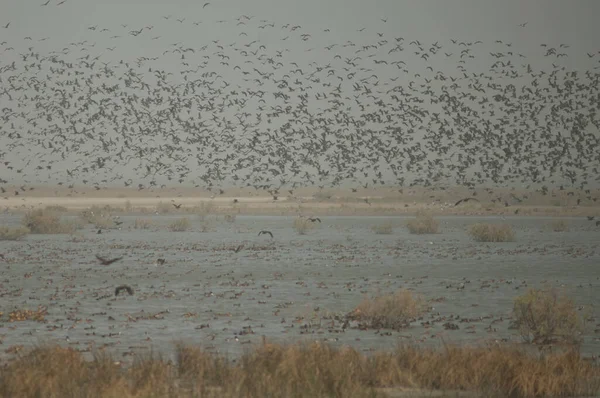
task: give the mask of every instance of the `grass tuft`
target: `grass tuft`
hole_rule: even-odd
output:
[[[435,234],[439,233],[439,221],[433,218],[432,214],[422,213],[418,213],[416,218],[408,221],[406,225],[408,229],[411,234]]]
[[[311,222],[308,218],[304,217],[298,217],[294,219],[294,221],[293,226],[297,233],[301,235],[305,235],[306,234],[315,227],[314,222]]]
[[[373,298],[366,298],[348,315],[348,319],[358,321],[362,327],[373,328],[400,329],[408,326],[412,320],[430,310],[423,298],[416,296],[409,290],[402,289],[390,294],[383,295]]]
[[[393,232],[393,226],[391,222],[385,222],[385,223],[378,225],[373,226],[372,229],[376,234],[392,234]]]
[[[14,227],[0,226],[0,241],[4,241],[8,240],[15,241],[20,240],[27,236],[30,232],[29,228],[22,226]]]
[[[43,209],[30,210],[25,214],[22,220],[22,224],[29,229],[32,234],[64,234],[73,233],[77,228],[76,224],[63,222],[59,214]]]
[[[134,229],[147,229],[151,228],[152,224],[152,220],[151,219],[143,218],[136,218],[134,224]]]
[[[510,242],[515,240],[515,234],[511,226],[507,224],[494,224],[476,223],[478,224],[471,225],[468,231],[469,235],[476,241],[481,242]]]
[[[556,220],[551,223],[550,228],[551,226],[552,231],[557,232],[565,232],[569,230],[569,226],[567,222],[564,220]]]
[[[169,226],[169,230],[173,232],[183,232],[189,229],[191,225],[189,219],[185,218],[179,218],[171,223]]]

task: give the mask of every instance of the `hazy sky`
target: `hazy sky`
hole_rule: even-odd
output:
[[[510,48],[501,47],[503,52],[512,51],[540,70],[554,62],[571,70],[593,70],[600,56],[589,57],[600,49],[600,27],[596,20],[600,13],[600,1],[516,1],[448,0],[444,1],[358,0],[307,0],[303,1],[247,0],[156,1],[142,0],[99,1],[85,0],[52,0],[44,7],[45,1],[3,0],[0,4],[0,69],[15,61],[27,64],[21,57],[31,46],[42,54],[74,47],[73,43],[87,41],[82,52],[60,55],[73,61],[88,54],[116,68],[121,59],[133,65],[138,57],[155,57],[175,48],[200,48],[207,45],[212,51],[223,45],[223,55],[241,60],[238,50],[233,56],[231,48],[244,49],[244,45],[258,40],[252,49],[263,43],[267,46],[268,56],[289,66],[294,61],[304,68],[314,62],[313,68],[331,65],[332,57],[326,47],[336,43],[343,59],[352,54],[343,48],[344,43],[352,42],[359,47],[377,43],[381,52],[367,48],[364,54],[383,60],[395,38],[404,37],[404,52],[410,54],[413,49],[408,43],[416,39],[426,48],[439,41],[443,52],[459,55],[462,47],[450,47],[452,39],[471,42],[482,40],[483,46],[477,52],[488,56],[469,61],[469,71],[476,72],[490,68],[489,52],[500,51],[496,41],[513,44]],[[131,178],[133,186],[146,182],[131,171],[135,164],[131,162],[106,173],[102,170],[80,174],[68,179],[65,171],[74,167],[73,159],[78,157],[88,163],[93,148],[80,147],[82,153],[72,153],[62,161],[54,154],[25,158],[41,148],[32,138],[24,148],[8,151],[1,157],[16,166],[13,170],[0,168],[0,177],[15,182],[39,183],[61,181],[110,179],[115,172],[122,177],[117,183]],[[397,83],[406,84],[428,64],[413,55],[414,60],[406,59],[411,73],[403,74],[392,68],[377,76],[383,80],[401,78]],[[241,83],[244,76],[231,70],[230,65],[219,66],[216,52],[211,52],[212,64],[200,72],[216,71],[230,82],[252,88],[251,84]],[[176,73],[182,68],[171,68],[173,63],[182,61],[177,57],[160,57],[151,64],[144,61],[136,67],[143,70],[162,69]],[[543,43],[556,48],[563,42],[569,57],[550,60],[544,57]],[[228,106],[222,113],[226,119],[240,120],[240,107]],[[369,181],[382,169],[370,167],[355,180]],[[183,55],[193,70],[202,59],[199,53]],[[199,183],[198,174],[205,172],[196,170],[186,173],[186,183]],[[7,95],[0,95],[0,107],[8,107],[18,112]],[[341,93],[351,99],[353,83],[346,79]],[[50,173],[34,168],[43,157],[42,167],[54,161],[55,166]],[[455,68],[456,62],[435,63],[436,69]],[[6,144],[10,128],[5,122],[0,142]],[[308,103],[308,108],[317,112],[321,104],[317,101]],[[253,117],[243,116],[249,123],[264,128]],[[14,128],[27,130],[24,117]],[[176,161],[193,169],[195,161]],[[7,75],[5,71],[0,91],[8,85]],[[285,124],[286,120],[277,123],[273,117],[273,130]],[[275,23],[273,28],[262,29],[258,26]],[[130,33],[146,27],[138,37]],[[389,170],[383,170],[384,180],[392,181],[384,177],[391,175]],[[295,94],[290,103],[296,104],[299,97]],[[141,160],[136,166],[144,170],[145,165]],[[598,131],[593,129],[587,133],[598,136]],[[181,76],[173,76],[174,81],[182,81]],[[154,145],[150,141],[138,144]],[[230,160],[220,160],[225,166]],[[239,167],[251,168],[251,163]],[[316,170],[302,166],[302,170]],[[374,83],[366,80],[365,86]]]

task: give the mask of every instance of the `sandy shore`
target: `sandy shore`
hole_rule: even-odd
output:
[[[14,187],[6,191],[12,195],[0,198],[0,209],[6,212],[23,211],[50,206],[60,206],[68,210],[79,211],[95,206],[108,207],[115,211],[154,213],[201,213],[256,215],[362,215],[366,216],[409,215],[423,210],[438,215],[471,215],[476,216],[491,215],[568,216],[600,216],[600,202],[591,200],[595,195],[569,194],[563,191],[546,195],[508,190],[491,192],[484,190],[474,193],[460,188],[452,190],[401,189],[337,190],[302,189],[284,192],[276,197],[266,192],[258,192],[248,189],[229,189],[222,193],[185,188],[173,189],[159,189],[152,191],[141,191],[134,189],[103,189],[99,190],[87,188],[61,189],[38,187],[29,191]],[[455,206],[456,201],[465,197],[472,197],[478,200]]]

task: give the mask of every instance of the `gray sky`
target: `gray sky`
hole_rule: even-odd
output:
[[[307,172],[316,186],[334,183],[363,184],[374,180],[394,185],[400,176],[423,177],[422,170],[440,168],[446,176],[439,181],[455,181],[456,171],[445,166],[465,149],[451,147],[457,142],[450,136],[433,141],[451,146],[447,154],[424,150],[425,158],[402,163],[395,176],[383,156],[381,146],[402,151],[402,146],[428,142],[438,123],[410,134],[415,140],[403,144],[383,133],[380,147],[371,148],[364,129],[377,132],[398,124],[397,119],[374,123],[365,113],[377,112],[375,103],[393,101],[389,89],[430,82],[436,98],[442,94],[444,83],[434,78],[436,72],[462,79],[460,90],[475,92],[472,84],[528,85],[535,79],[530,76],[515,78],[513,83],[489,70],[496,59],[489,54],[501,52],[521,73],[529,63],[535,72],[558,70],[559,78],[571,71],[599,73],[600,28],[594,19],[600,14],[600,1],[404,1],[310,0],[304,1],[230,0],[192,1],[119,0],[98,2],[90,0],[51,0],[46,7],[43,1],[3,0],[0,4],[0,68],[16,63],[16,69],[1,73],[0,106],[17,113],[31,111],[28,116],[11,116],[3,122],[0,141],[7,149],[1,158],[14,169],[0,169],[0,177],[12,183],[86,182],[107,185],[162,183],[182,179],[184,185],[203,185],[212,180],[217,187],[248,180],[257,185],[302,183]],[[154,89],[156,69],[174,73],[167,80],[178,88],[178,98],[187,98],[183,70],[196,70],[199,64],[207,62],[201,70],[186,77],[211,80],[210,87],[222,91],[204,94],[217,102],[223,97],[223,105],[218,111],[192,107],[195,120],[183,113],[173,127],[169,122],[128,141],[135,159],[119,160],[114,155],[122,149],[126,134],[114,131],[133,122],[130,115],[113,124],[105,114],[89,122],[89,118],[103,106],[91,104],[89,110],[73,118],[77,131],[94,126],[93,134],[102,135],[110,144],[91,139],[72,148],[62,157],[52,151],[66,142],[53,138],[62,131],[66,140],[72,138],[68,117],[56,126],[35,108],[37,102],[48,105],[48,98],[35,100],[32,87],[12,92],[11,98],[1,90],[9,87],[10,75],[23,85],[35,75],[40,81],[53,74],[48,62],[36,71],[22,69],[34,59],[21,57],[31,48],[42,57],[52,55],[74,64],[91,83],[74,90],[73,108],[77,97],[105,83],[123,85],[122,76],[132,69]],[[327,149],[305,144],[320,139],[323,127],[309,126],[297,116],[269,115],[269,107],[286,106],[272,93],[287,92],[289,106],[331,119],[341,111],[367,124],[341,133],[343,122],[337,119],[326,133]],[[528,153],[525,144],[509,150],[519,153],[501,172],[514,177],[501,183],[523,185],[531,181],[511,181],[528,167],[547,171],[543,153],[523,159]],[[576,171],[578,183],[585,178],[593,187],[599,184],[582,176],[586,170],[593,175],[594,158],[583,153],[570,141],[570,156],[585,160],[580,164],[558,164],[556,174],[542,183],[549,185],[563,183],[566,170]],[[194,142],[196,125],[186,131],[181,120],[198,123],[210,120],[210,144]],[[347,148],[334,149],[336,141],[353,148],[348,157],[357,170],[346,172],[335,170],[332,159],[349,152]],[[466,71],[457,71],[463,47],[458,42],[483,42],[472,47],[473,58],[462,64]],[[262,106],[256,96],[244,95],[244,106],[230,102],[247,90],[266,92]],[[282,140],[266,150],[262,145],[268,128]],[[485,168],[479,159],[464,172],[466,181]],[[146,109],[156,117],[165,104],[135,105],[137,110]],[[452,114],[429,102],[421,108],[452,118]],[[291,83],[302,79],[293,92],[276,87],[281,79]],[[485,119],[497,124],[499,108],[489,118],[479,111],[477,129]],[[339,138],[353,133],[360,135],[359,144],[346,144]],[[441,46],[437,54],[424,61],[420,56],[435,44]],[[258,134],[262,149],[246,151],[248,142]],[[471,81],[464,76],[483,72],[493,80]],[[293,73],[295,62],[302,71],[319,71],[310,78]],[[548,140],[534,134],[529,142],[547,148]],[[485,150],[491,160],[502,148],[498,142]],[[86,68],[80,58],[87,56],[99,58],[92,68]],[[91,75],[105,66],[115,72],[113,77]],[[330,101],[339,83],[340,103],[335,111]],[[297,145],[286,141],[290,129],[304,130],[296,135]],[[597,86],[582,99],[581,109],[587,108]],[[143,99],[145,93],[135,88],[121,92]],[[267,164],[286,157],[276,174]],[[355,84],[361,85],[361,102],[352,100]],[[585,133],[600,138],[598,129],[588,124]],[[92,94],[95,101],[113,97],[105,92]],[[47,84],[76,79],[62,74]],[[550,47],[568,57],[545,56]],[[236,182],[230,179],[234,167],[242,169]],[[316,156],[316,163],[303,164],[307,155]],[[343,60],[362,57],[349,67]],[[388,65],[401,59],[404,69]],[[301,106],[303,94],[309,95],[305,109]],[[181,138],[183,143],[168,137],[168,131]],[[482,139],[472,145],[480,147],[490,140]],[[163,53],[188,47],[189,52]],[[241,51],[257,51],[249,59]],[[215,71],[221,79],[203,76]],[[147,127],[155,122],[148,119],[139,124]],[[100,157],[97,166],[82,169]],[[389,52],[400,42],[402,51]],[[480,109],[478,92],[473,109]],[[27,139],[10,137],[12,131]],[[415,39],[425,50],[410,44]],[[553,135],[562,129],[552,124]],[[320,92],[328,95],[328,100],[319,99]],[[159,170],[153,169],[156,162],[164,164]],[[260,77],[265,73],[274,73],[269,79]],[[130,32],[144,28],[137,37]],[[406,164],[413,162],[415,167],[408,171]],[[521,122],[512,117],[513,128]],[[230,135],[240,144],[233,147]],[[178,149],[165,149],[166,142]],[[40,120],[31,126],[34,114]],[[140,61],[138,57],[159,58]],[[252,57],[253,64],[242,64]],[[294,167],[302,171],[293,176]],[[202,145],[205,149],[189,150]]]

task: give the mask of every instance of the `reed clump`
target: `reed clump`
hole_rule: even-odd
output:
[[[24,226],[12,227],[4,226],[0,226],[0,241],[7,240],[15,241],[20,240],[27,236],[30,232],[29,228]]]
[[[393,232],[393,226],[391,222],[386,222],[381,224],[372,226],[372,230],[377,234],[392,234]]]
[[[296,217],[293,222],[293,226],[296,232],[301,235],[305,235],[306,234],[311,230],[315,228],[315,224],[309,219],[305,217]]]
[[[381,295],[373,298],[365,297],[354,310],[347,315],[347,319],[358,321],[361,328],[381,328],[397,330],[406,327],[416,318],[429,310],[428,306],[423,298],[405,289],[401,289],[393,293]]]
[[[550,228],[551,226],[552,231],[557,232],[564,232],[569,231],[569,227],[568,223],[564,220],[556,220],[551,223]]]
[[[408,229],[411,234],[435,234],[439,233],[439,221],[435,219],[432,215],[424,212],[419,212],[421,213],[417,213],[416,218],[407,221],[406,225]]]
[[[190,228],[191,224],[188,218],[179,218],[171,223],[169,226],[169,230],[173,232],[182,232],[186,231]]]
[[[514,326],[519,330],[524,341],[542,345],[558,343],[576,344],[580,342],[583,329],[583,321],[578,313],[573,300],[555,288],[529,289],[525,294],[515,298],[513,309]]]
[[[468,231],[469,235],[476,241],[481,242],[511,242],[515,240],[515,233],[511,226],[507,224],[500,224],[479,223],[471,225]]]
[[[151,228],[152,224],[152,220],[147,218],[136,218],[134,224],[134,229],[147,229]]]
[[[72,233],[77,229],[77,225],[75,223],[62,221],[60,214],[44,209],[38,209],[27,212],[23,217],[22,224],[29,229],[30,233],[35,234],[67,234]]]
[[[98,206],[93,206],[79,213],[79,218],[83,223],[93,224],[95,228],[100,229],[109,229],[117,227],[111,215],[109,209]]]

